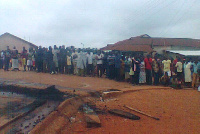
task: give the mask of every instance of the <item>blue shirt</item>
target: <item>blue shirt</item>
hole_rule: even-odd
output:
[[[198,68],[198,64],[200,65],[200,63],[197,63],[199,64],[193,63],[190,64],[193,66],[193,73],[197,73]]]
[[[200,62],[198,62],[197,65],[197,69],[200,69]]]

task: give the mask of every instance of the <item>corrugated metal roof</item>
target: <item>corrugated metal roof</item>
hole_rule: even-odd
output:
[[[101,49],[106,50],[112,50],[117,48],[118,49],[123,50],[124,48],[124,46],[132,47],[134,50],[136,47],[136,52],[137,50],[142,51],[144,51],[146,47],[149,49],[146,51],[150,51],[151,46],[178,46],[189,47],[200,48],[200,39],[196,39],[182,38],[158,38],[150,37],[150,36],[146,34],[144,35],[139,36],[135,37],[132,37],[128,39],[121,41],[118,42],[112,45],[107,46]],[[143,47],[146,46],[145,48],[139,48],[139,46]],[[150,46],[147,46],[148,44]],[[131,49],[130,51],[132,51]]]
[[[186,56],[200,56],[200,51],[194,51],[196,50],[190,51],[192,50],[188,51],[190,50],[166,50],[169,52],[179,54]]]
[[[128,44],[125,44],[121,45],[111,45],[101,49],[104,50],[113,50],[126,51],[130,51],[145,52],[152,52],[153,51],[150,45],[134,45]]]

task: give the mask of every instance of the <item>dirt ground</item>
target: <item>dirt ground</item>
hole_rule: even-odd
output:
[[[98,98],[95,102],[98,108],[107,110],[112,109],[120,109],[134,114],[141,117],[141,120],[132,120],[112,115],[108,113],[104,114],[98,114],[101,121],[101,127],[97,128],[87,128],[82,114],[77,112],[76,118],[75,116],[76,121],[67,126],[63,128],[62,133],[72,133],[76,134],[80,133],[95,134],[93,133],[106,134],[148,134],[163,133],[167,134],[171,133],[175,134],[179,133],[192,134],[200,134],[200,127],[198,126],[200,123],[200,94],[197,90],[189,89],[185,89],[177,90],[169,88],[164,87],[146,86],[133,86],[127,83],[123,82],[118,82],[104,78],[84,77],[65,75],[61,74],[57,75],[53,75],[40,73],[30,72],[21,72],[23,71],[15,72],[10,71],[6,72],[0,69],[0,78],[7,79],[18,80],[22,80],[28,82],[57,85],[66,87],[93,90],[97,90],[118,89],[126,92],[114,98],[109,98],[104,101],[100,101]],[[142,111],[156,117],[161,119],[158,121],[135,112],[123,107],[125,105],[126,105]],[[59,123],[62,124],[62,119]]]
[[[0,70],[0,78],[3,78],[11,80],[22,80],[28,82],[39,83],[53,85],[57,85],[72,88],[90,89],[93,90],[102,90],[114,88],[122,88],[131,87],[131,85],[127,83],[123,82],[118,82],[104,78],[90,77],[83,77],[71,75],[59,74],[52,75],[47,73],[41,73],[31,72],[15,71],[17,72],[11,71],[5,72],[2,70]]]
[[[126,93],[114,98],[105,99],[105,102],[99,101],[95,102],[98,108],[103,109],[118,109],[135,114],[141,118],[140,120],[134,120],[128,119],[121,117],[115,116],[108,113],[104,114],[98,114],[102,124],[102,126],[98,128],[85,128],[86,124],[83,123],[84,117],[78,113],[76,118],[77,122],[71,124],[64,132],[79,133],[94,134],[92,133],[103,134],[161,134],[159,133],[166,134],[196,134],[200,133],[200,128],[196,125],[200,123],[200,106],[199,108],[200,101],[199,92],[192,90],[180,90],[168,89],[162,90],[140,90],[136,92]],[[130,110],[124,107],[124,105],[140,110],[151,115],[160,119],[161,120],[156,120],[140,114],[136,112]]]

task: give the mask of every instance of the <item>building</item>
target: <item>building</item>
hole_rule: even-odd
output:
[[[154,51],[160,54],[161,54],[167,50],[200,50],[200,39],[179,38],[168,38],[150,37],[149,35],[145,34],[140,36],[130,38],[122,41],[120,41],[112,45],[109,45],[101,49],[104,50],[111,50],[130,51],[138,51],[149,52]]]
[[[34,49],[38,48],[37,47],[37,46],[27,41],[20,38],[9,33],[5,33],[1,35],[0,38],[0,51],[2,50],[6,50],[8,45],[11,50],[12,50],[14,46],[15,46],[18,51],[21,52],[24,46],[27,50],[32,47]]]
[[[198,59],[199,61],[200,54],[200,50],[166,50],[166,54],[171,57],[173,58],[180,57],[185,58],[189,58]]]

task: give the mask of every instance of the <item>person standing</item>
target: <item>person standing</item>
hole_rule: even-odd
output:
[[[137,55],[136,57],[132,59],[132,64],[133,62],[132,66],[134,73],[134,80],[133,78],[134,82],[133,83],[137,85],[139,84],[140,68],[140,63],[141,63]]]
[[[176,74],[177,73],[176,64],[178,61],[179,57],[175,56],[177,57],[173,60],[172,65],[172,72],[174,72]]]
[[[43,72],[43,61],[44,55],[44,51],[40,45],[39,48],[37,52],[37,60],[38,64],[37,67],[38,67],[37,70],[38,68],[37,72]]]
[[[115,79],[118,81],[120,81],[120,75],[121,61],[121,57],[119,53],[120,52],[116,52],[115,61]]]
[[[126,56],[125,59],[124,63],[125,63],[124,69],[125,75],[125,81],[128,81],[130,78],[130,74],[129,76],[130,69],[131,61],[130,61],[128,56]]]
[[[31,71],[33,68],[33,63],[32,59],[33,55],[33,49],[31,48],[29,48],[28,58],[27,63],[28,71]]]
[[[97,75],[98,77],[102,77],[103,71],[103,61],[104,55],[99,51],[96,57],[97,61]]]
[[[107,74],[109,79],[114,79],[115,77],[115,70],[114,72],[115,65],[115,56],[113,52],[110,52],[110,56],[109,54],[107,58],[108,65]]]
[[[79,55],[77,51],[78,50],[74,50],[74,52],[72,54],[72,59],[73,67],[74,71],[73,69],[73,74],[76,75],[78,74],[77,63]]]
[[[157,62],[157,57],[155,56],[152,63],[153,71],[154,80],[154,84],[157,85],[159,84],[159,79],[160,65],[158,61]]]
[[[9,71],[9,64],[11,56],[11,52],[9,48],[9,46],[7,46],[7,50],[5,52],[5,65],[4,69],[5,71]]]
[[[171,66],[171,60],[170,60],[166,58],[162,61],[163,65],[163,70],[165,75],[165,72],[167,72],[169,77],[171,77],[170,64]]]
[[[191,68],[193,68],[192,82],[192,88],[196,88],[194,87],[197,86],[197,81],[199,78],[198,79],[198,74],[197,69],[198,71],[197,63],[198,65],[198,60],[197,59],[191,64]]]
[[[36,68],[36,52],[37,51],[33,50],[32,63],[32,68],[35,72]]]
[[[106,74],[106,70],[108,65],[107,56],[108,58],[108,53],[106,53],[102,51],[103,55],[104,55],[103,60],[103,74],[107,75]]]
[[[121,56],[121,60],[119,61],[121,61],[120,70],[120,80],[124,80],[125,72],[124,73],[125,67],[125,56]]]
[[[59,72],[63,74],[64,73],[64,69],[66,65],[66,62],[67,52],[64,45],[62,45],[60,49],[60,54],[59,52],[60,60]]]
[[[147,84],[150,85],[152,84],[152,57],[151,59],[150,55],[146,55],[148,56],[144,59],[145,66],[146,80]]]
[[[142,61],[140,65],[140,72],[139,83],[144,84],[142,83],[146,83],[146,79],[145,66],[144,59],[145,58],[141,57],[141,61]]]
[[[175,66],[176,67],[177,79],[178,81],[182,81],[183,73],[183,69],[182,71],[183,67],[182,63],[179,57],[177,60],[177,62]]]
[[[55,44],[54,47],[54,48],[52,52],[53,54],[53,67],[51,75],[52,74],[53,74],[58,72],[58,58],[59,50]]]
[[[187,60],[185,64],[184,73],[185,79],[185,83],[189,85],[190,86],[192,80],[191,77],[191,63]]]
[[[5,54],[3,50],[2,50],[0,54],[0,69],[3,69],[5,57]]]
[[[18,51],[14,45],[12,53],[12,71],[18,70],[19,72],[19,68],[18,55]]]
[[[81,51],[77,61],[78,75],[81,76],[85,76],[86,60],[86,54],[85,53]]]
[[[66,71],[66,74],[72,74],[72,56],[71,58],[69,51],[67,54],[67,62],[66,69],[67,67]]]
[[[93,76],[96,76],[97,72],[97,57],[96,59],[97,55],[97,52],[95,51],[93,51],[93,62],[92,60],[93,64]]]
[[[47,65],[48,73],[52,74],[50,73],[52,73],[53,65],[53,57],[52,48],[50,45],[49,48],[47,52]]]
[[[43,49],[43,67],[42,68],[44,73],[47,73],[48,72],[47,68],[48,70],[47,66],[48,60],[48,55],[47,51],[48,53],[48,48],[43,47],[42,51]]]
[[[93,72],[93,52],[88,53],[90,52],[88,52],[87,59],[87,74],[90,76],[92,76]]]
[[[197,68],[197,74],[199,79],[197,80],[200,84],[200,59],[198,59]],[[199,85],[198,86],[199,88]]]
[[[27,52],[27,51],[24,46],[23,49],[21,53],[22,63],[23,68],[24,66],[24,71],[26,71],[26,67],[27,63],[26,65],[28,55]]]

